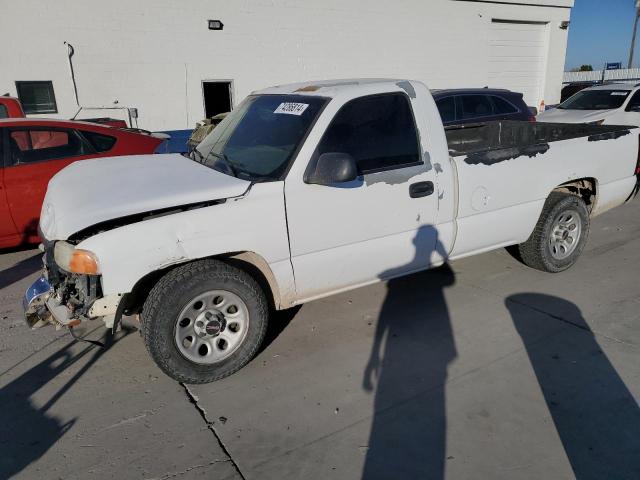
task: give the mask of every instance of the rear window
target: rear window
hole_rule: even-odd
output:
[[[518,109],[513,105],[507,101],[502,98],[496,96],[492,96],[492,100],[494,105],[494,114],[506,114],[517,113]]]
[[[603,110],[620,108],[623,104],[630,93],[630,90],[610,89],[605,90],[582,90],[558,106],[559,109],[582,110]]]
[[[116,137],[105,135],[99,134],[94,132],[86,131],[81,131],[82,134],[97,152],[105,152],[111,149],[115,145],[116,141]]]

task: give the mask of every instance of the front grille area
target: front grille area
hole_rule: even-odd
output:
[[[56,263],[54,257],[54,246],[55,242],[43,241],[44,249],[44,263],[47,274],[47,278],[55,293],[54,294],[59,300],[61,305],[66,305],[70,310],[74,318],[85,316],[94,301],[102,296],[100,276],[96,275],[85,275],[69,273],[61,269]]]
[[[64,274],[60,269],[55,262],[54,255],[54,246],[55,242],[49,241],[43,239],[44,251],[44,265],[46,269],[47,274],[47,278],[50,284],[55,288],[56,288],[63,282],[64,278]]]

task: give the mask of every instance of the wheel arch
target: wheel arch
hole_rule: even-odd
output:
[[[551,192],[563,192],[578,196],[578,197],[582,198],[585,203],[590,214],[594,211],[597,205],[598,195],[598,189],[597,180],[592,177],[585,177],[567,181],[555,187]]]
[[[239,251],[237,252],[229,252],[185,261],[173,264],[150,272],[136,282],[131,291],[126,296],[125,314],[139,313],[150,291],[160,279],[170,271],[182,265],[195,261],[207,259],[217,259],[244,271],[252,276],[258,283],[264,292],[271,308],[278,310],[287,307],[286,300],[282,298],[280,287],[274,274],[266,260],[260,255],[251,251]]]

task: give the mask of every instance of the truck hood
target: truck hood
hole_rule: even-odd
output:
[[[241,195],[249,188],[251,182],[230,176],[204,166],[178,154],[155,154],[101,158],[76,162],[66,167],[51,179],[42,207],[40,223],[41,232],[47,240],[62,240],[81,230],[103,222],[128,216],[180,206],[225,199]]]
[[[554,109],[542,112],[536,117],[536,121],[554,123],[586,123],[598,121],[606,118],[615,113],[618,109],[600,110],[574,110],[553,108]]]

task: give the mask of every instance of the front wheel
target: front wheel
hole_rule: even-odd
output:
[[[194,384],[211,382],[231,375],[248,363],[258,350],[264,338],[268,321],[268,308],[264,293],[254,279],[245,272],[217,260],[201,260],[178,267],[166,274],[152,289],[143,307],[141,332],[146,346],[153,359],[166,374],[178,381]]]
[[[585,203],[580,197],[562,192],[552,192],[547,199],[540,217],[533,232],[527,241],[518,246],[518,251],[524,263],[529,266],[543,271],[555,273],[568,269],[577,261],[587,241],[590,226],[589,213]]]

